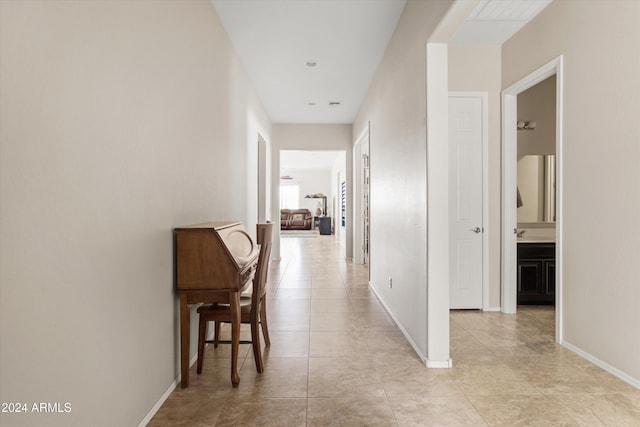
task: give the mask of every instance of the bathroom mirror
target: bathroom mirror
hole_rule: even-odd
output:
[[[556,198],[555,155],[526,155],[519,159],[517,165],[517,187],[520,198],[519,197],[517,212],[517,223],[555,222],[556,212]]]

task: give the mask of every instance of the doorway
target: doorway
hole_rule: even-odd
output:
[[[257,223],[265,223],[267,216],[267,186],[268,182],[267,175],[267,166],[268,162],[267,155],[267,145],[265,140],[258,133],[258,142],[257,177],[257,193],[258,197],[257,204]]]
[[[354,180],[355,186],[354,209],[354,259],[357,264],[369,264],[370,244],[370,152],[369,125],[358,139],[354,147]]]
[[[450,309],[483,309],[488,307],[488,268],[487,264],[488,242],[486,237],[487,200],[488,119],[487,114],[488,96],[487,92],[449,92],[449,178],[450,196],[449,200],[450,222]]]
[[[554,278],[555,284],[556,342],[563,343],[562,276],[562,243],[563,211],[562,207],[563,177],[563,131],[563,57],[559,56],[506,89],[502,93],[502,219],[502,264],[501,303],[503,312],[515,314],[517,310],[517,206],[518,202],[517,191],[517,140],[518,125],[517,96],[533,86],[554,75],[556,76],[556,87],[555,166],[556,198],[555,209],[556,217],[555,240],[555,265]]]
[[[303,227],[307,234],[336,235],[343,247],[346,240],[346,229],[340,226],[341,218],[336,214],[339,210],[340,195],[338,177],[346,176],[346,152],[338,150],[280,150],[280,191],[279,208],[300,211],[296,213],[306,217]],[[285,230],[280,233],[290,234],[291,230]]]

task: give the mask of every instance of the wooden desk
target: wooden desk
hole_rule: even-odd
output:
[[[240,292],[250,285],[255,274],[259,251],[240,223],[227,222],[211,223],[176,228],[176,257],[177,289],[180,299],[180,341],[181,363],[181,388],[189,387],[189,358],[190,320],[189,305],[199,303],[226,303],[230,305],[232,313],[232,354],[231,381],[233,386],[237,387],[240,379],[237,370],[237,357],[239,349],[240,319]]]

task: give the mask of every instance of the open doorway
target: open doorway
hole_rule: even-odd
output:
[[[280,211],[281,237],[329,236],[334,235],[341,241],[345,239],[345,230],[341,225],[341,219],[337,214],[341,208],[335,204],[341,200],[340,188],[342,184],[335,181],[346,174],[346,156],[344,151],[280,150]]]
[[[369,129],[368,127],[358,139],[354,147],[354,181],[355,185],[354,198],[354,261],[358,264],[369,264],[370,244],[370,152]]]
[[[517,112],[518,116],[517,131],[517,214],[517,301],[518,307],[533,305],[555,306],[555,225],[556,217],[555,206],[556,110],[556,76],[553,75],[517,95]]]
[[[502,311],[506,313],[516,313],[519,300],[518,286],[521,280],[533,280],[538,289],[547,292],[552,288],[556,311],[556,342],[562,343],[562,158],[562,57],[560,56],[503,91],[502,131],[503,137],[502,150],[503,154],[502,175]],[[527,174],[540,176],[536,181],[548,186],[555,182],[555,197],[550,192],[534,195],[530,191],[527,204],[532,205],[535,200],[537,205],[525,211],[533,212],[531,218],[536,218],[531,222],[524,222],[528,217],[522,215],[518,216],[518,210],[523,208],[525,201],[519,191],[518,176],[518,160],[519,154],[524,158],[527,151],[524,147],[518,153],[519,135],[534,132],[538,125],[536,118],[521,117],[518,108],[518,96],[549,78],[555,80],[554,106],[555,110],[555,126],[552,127],[554,158],[531,158],[528,166],[522,163],[521,169],[537,169],[538,165],[542,166],[542,172]],[[553,254],[539,252],[535,247],[533,253],[527,247],[518,259],[519,243],[533,243],[532,238],[548,245],[549,238],[553,239]],[[549,225],[555,215],[555,229]],[[537,256],[536,260],[530,259],[532,254]],[[552,172],[555,172],[555,178],[551,179]],[[545,224],[545,212],[548,220]],[[523,170],[520,175],[527,175]],[[540,207],[536,202],[540,199]]]

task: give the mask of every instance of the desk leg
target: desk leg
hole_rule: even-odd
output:
[[[230,292],[230,302],[232,325],[232,355],[231,378],[233,387],[237,387],[240,381],[237,368],[238,360],[241,321],[240,310],[240,296],[239,292]]]
[[[190,327],[190,323],[189,312],[187,304],[187,295],[181,292],[180,297],[180,346],[181,368],[181,388],[187,388],[189,383],[189,349]]]

